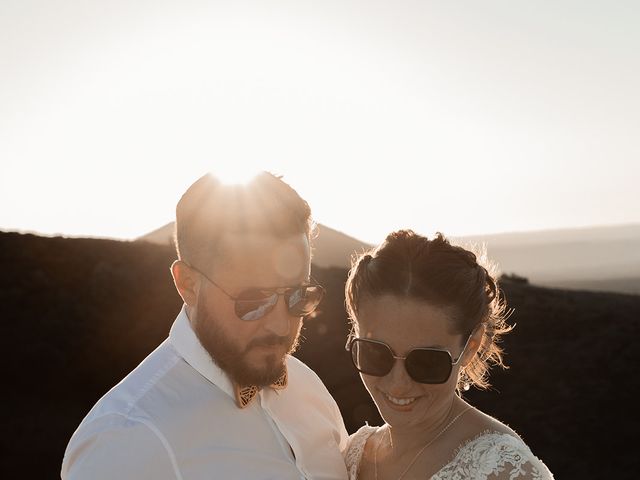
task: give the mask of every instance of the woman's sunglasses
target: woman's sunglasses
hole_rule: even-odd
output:
[[[253,321],[261,319],[274,309],[280,296],[284,297],[289,314],[298,317],[307,316],[316,310],[324,295],[324,288],[317,284],[305,284],[291,287],[269,288],[254,288],[246,290],[235,296],[229,294],[219,285],[198,269],[188,264],[186,265],[200,274],[235,303],[235,313],[240,320],[247,321]]]
[[[454,362],[449,351],[435,348],[413,348],[405,357],[397,356],[387,344],[381,341],[358,338],[353,338],[347,342],[346,348],[351,354],[352,362],[358,371],[367,375],[381,377],[385,376],[391,371],[396,360],[404,360],[404,365],[407,372],[414,381],[425,384],[441,384],[447,382],[455,365],[457,365],[467,347],[471,335],[470,334],[459,357]]]

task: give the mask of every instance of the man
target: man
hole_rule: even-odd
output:
[[[184,304],[171,329],[168,339],[95,405],[69,441],[62,467],[63,480],[104,479],[346,479],[347,475],[341,452],[346,446],[347,435],[338,407],[318,377],[303,363],[289,355],[296,347],[303,317],[312,314],[322,298],[323,289],[310,278],[310,241],[312,224],[309,206],[292,188],[277,177],[263,171],[245,186],[227,186],[208,174],[196,181],[181,198],[176,208],[176,242],[178,259],[171,267],[174,282]]]

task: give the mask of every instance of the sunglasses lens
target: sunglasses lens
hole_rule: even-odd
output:
[[[408,373],[416,382],[428,384],[439,384],[444,383],[448,380],[452,370],[452,361],[448,352],[442,351],[423,349],[414,349],[408,356],[405,361],[405,365]]]
[[[379,376],[385,376],[390,372],[393,366],[394,360],[393,356],[389,349],[386,345],[360,339],[355,339],[351,346],[351,353],[354,366],[361,372],[368,375]]]
[[[286,296],[289,312],[295,316],[305,316],[311,314],[318,306],[322,299],[324,294],[324,288],[314,285],[312,286],[304,286],[294,289]]]
[[[249,299],[251,298],[244,299],[242,298],[237,299],[235,303],[235,313],[241,320],[248,321],[252,321],[260,319],[270,312],[276,304],[278,300],[278,295],[275,293],[265,297]]]

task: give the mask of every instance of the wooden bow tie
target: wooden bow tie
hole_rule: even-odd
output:
[[[235,392],[236,402],[239,408],[243,409],[250,404],[260,390],[260,387],[254,386],[254,385],[242,387],[236,384],[235,387]],[[270,387],[275,390],[281,390],[287,387],[288,381],[288,375],[286,366],[283,373]]]

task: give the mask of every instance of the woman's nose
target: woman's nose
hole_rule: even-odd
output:
[[[405,367],[404,363],[404,359],[395,359],[392,369],[386,377],[388,383],[389,393],[393,393],[391,389],[397,389],[399,394],[408,384],[409,386],[412,381],[411,377],[408,374]]]

